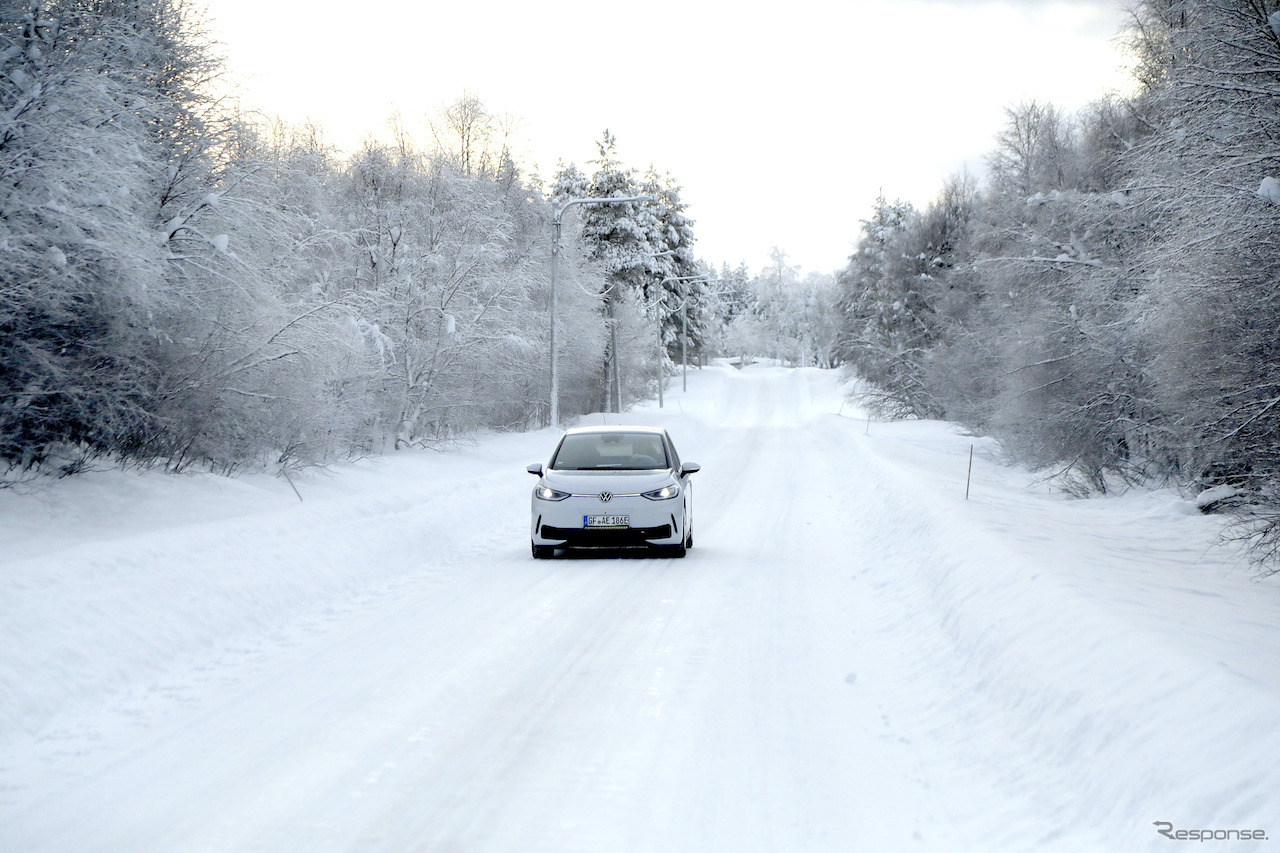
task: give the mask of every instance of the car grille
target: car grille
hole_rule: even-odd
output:
[[[567,545],[578,547],[618,547],[630,545],[643,545],[649,540],[670,538],[673,534],[671,525],[643,528],[565,528],[542,525],[541,536],[545,539],[565,541]]]

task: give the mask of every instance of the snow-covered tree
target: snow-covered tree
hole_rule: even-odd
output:
[[[209,192],[217,130],[211,127],[213,104],[204,87],[216,69],[196,24],[183,8],[169,0],[138,0],[116,4],[86,2],[6,4],[0,12],[0,178],[0,307],[0,458],[30,466],[58,447],[79,446],[91,453],[148,446],[162,422],[163,401],[158,394],[170,334],[166,319],[186,313],[188,261],[218,249],[217,235],[202,233],[195,224]]]
[[[944,263],[941,247],[930,245],[928,230],[921,227],[921,216],[908,202],[888,202],[882,195],[875,204],[872,217],[862,222],[862,233],[852,257],[839,277],[840,306],[843,317],[838,352],[841,360],[873,388],[869,401],[882,412],[898,416],[930,417],[942,414],[942,409],[923,381],[922,370],[929,350],[937,343],[936,282],[930,272]]]
[[[601,408],[606,411],[621,411],[627,403],[623,388],[633,389],[637,397],[648,395],[656,369],[657,331],[651,331],[647,357],[623,361],[622,342],[643,339],[643,332],[623,329],[630,321],[649,325],[645,306],[658,304],[657,287],[678,262],[675,251],[668,253],[663,244],[655,242],[665,235],[658,202],[641,203],[593,204],[580,206],[580,237],[589,260],[601,271],[600,300],[609,342],[600,369]],[[589,180],[574,166],[562,166],[552,189],[552,204],[559,205],[572,198],[608,199],[641,197],[642,185],[634,170],[618,160],[616,139],[606,130],[597,144],[599,153]],[[676,197],[672,199],[678,206],[669,210],[677,239],[686,225]],[[625,302],[637,303],[642,311],[620,313],[618,306]],[[622,382],[624,373],[637,381]]]
[[[347,183],[352,215],[357,218],[360,259],[350,283],[349,299],[357,305],[360,319],[376,342],[384,365],[382,402],[399,446],[448,437],[476,428],[509,397],[511,374],[543,351],[541,324],[530,325],[525,318],[541,300],[545,241],[543,220],[528,211],[528,194],[507,194],[502,184],[484,176],[463,174],[455,162],[430,159],[403,136],[394,147],[369,142],[352,164]],[[526,384],[534,381],[532,373],[515,381]]]
[[[696,347],[703,334],[702,320],[705,316],[706,287],[702,282],[708,277],[695,256],[693,221],[687,215],[687,206],[680,198],[680,188],[671,175],[660,176],[652,167],[646,174],[640,186],[641,194],[654,199],[651,231],[647,240],[656,262],[639,291],[639,296],[648,309],[652,322],[658,326],[664,351],[670,352],[678,348],[681,331],[681,304],[688,298],[687,314],[690,319],[690,337]]]
[[[1208,485],[1225,480],[1274,499],[1280,479],[1280,413],[1280,366],[1274,336],[1280,324],[1280,246],[1276,239],[1280,208],[1270,187],[1280,178],[1280,152],[1274,143],[1280,133],[1280,10],[1275,3],[1243,0],[1187,0],[1174,8],[1153,1],[1139,4],[1138,20],[1149,25],[1135,31],[1135,42],[1146,47],[1148,74],[1158,84],[1146,93],[1141,104],[1153,129],[1134,150],[1135,196],[1159,233],[1142,258],[1152,271],[1146,281],[1146,340],[1152,351],[1152,371],[1172,437],[1176,437],[1183,475]]]
[[[1073,126],[1068,116],[1051,104],[1044,104],[1033,100],[1005,110],[1007,124],[996,136],[996,148],[988,158],[991,182],[996,193],[1025,198],[1037,192],[1046,193],[1075,185],[1078,170]]]
[[[428,120],[428,126],[436,146],[431,157],[436,160],[450,160],[461,174],[467,177],[484,177],[492,180],[505,182],[509,189],[517,171],[512,150],[512,139],[515,123],[510,117],[494,115],[474,92],[465,92],[458,99],[439,110],[438,114]]]

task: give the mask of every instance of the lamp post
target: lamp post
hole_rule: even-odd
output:
[[[553,237],[552,242],[550,284],[551,289],[550,308],[550,425],[554,428],[559,428],[559,413],[558,392],[559,378],[556,342],[557,300],[557,269],[563,212],[571,206],[580,205],[618,204],[654,201],[653,197],[645,196],[618,198],[572,198],[553,210]]]
[[[689,297],[687,290],[678,307],[682,313],[682,363],[686,360],[687,332],[687,313],[686,308]],[[659,408],[663,408],[663,393],[662,356],[663,352],[661,328],[662,322],[660,313],[658,317],[659,341],[659,367],[658,378]],[[699,274],[690,276],[668,277],[663,279],[659,285],[659,292],[670,282],[685,282],[703,279]],[[683,390],[687,390],[687,382],[683,385]]]
[[[681,282],[686,284],[684,295],[678,306],[682,319],[681,359],[682,365],[682,390],[687,392],[687,344],[688,334],[687,305],[691,295],[687,291],[687,283],[694,281],[701,281],[705,284],[720,284],[728,279],[709,279],[699,275],[677,277],[667,277],[659,284],[660,289],[670,282]],[[659,407],[662,408],[662,380],[661,373],[659,373]],[[661,320],[659,317],[659,330],[660,352],[661,356]]]
[[[664,378],[663,369],[663,358],[665,351],[662,330],[662,314],[661,307],[664,302],[663,296],[665,295],[662,289],[667,282],[678,280],[670,277],[663,280],[658,287],[659,293],[652,302],[644,302],[646,310],[651,309],[654,315],[657,335],[656,377],[659,408],[663,407]]]

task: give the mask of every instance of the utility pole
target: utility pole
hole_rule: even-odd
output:
[[[692,275],[679,277],[670,277],[663,279],[659,286],[659,290],[670,282],[679,282],[684,284],[684,294],[678,306],[681,312],[682,326],[681,354],[682,372],[682,390],[687,392],[687,356],[688,326],[687,307],[690,297],[687,284],[693,281],[700,281],[706,284],[719,284],[729,279],[708,279],[701,275]],[[662,408],[662,377],[659,373],[659,407]],[[658,318],[660,348],[661,350],[661,318],[660,313]]]

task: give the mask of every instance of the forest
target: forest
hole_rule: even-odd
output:
[[[548,423],[551,221],[568,199],[644,198],[643,203],[578,205],[569,211],[558,261],[559,406],[566,415],[619,410],[651,396],[682,355],[696,359],[725,344],[740,352],[778,345],[774,325],[811,346],[812,337],[790,329],[792,270],[779,252],[768,294],[758,298],[746,270],[714,272],[694,255],[695,234],[674,177],[620,163],[614,138],[606,129],[586,170],[563,162],[547,184],[523,169],[511,147],[511,125],[468,92],[438,110],[417,139],[399,116],[391,116],[389,142],[369,137],[354,155],[340,155],[316,125],[292,126],[244,111],[216,86],[225,71],[200,16],[178,0],[74,0],[33,3],[9,1],[0,20],[0,450],[9,483],[25,475],[75,472],[96,459],[181,470],[191,466],[228,473],[247,467],[298,466],[463,438],[481,429],[523,429]],[[830,314],[829,292],[809,287],[807,312]]]
[[[675,175],[626,165],[607,129],[590,164],[561,163],[546,180],[526,169],[513,147],[511,124],[466,92],[415,130],[391,115],[389,138],[340,154],[317,125],[292,126],[247,111],[217,85],[226,71],[198,13],[178,0],[3,0],[0,10],[0,453],[1,483],[80,470],[94,462],[222,471],[303,466],[549,423],[552,218],[568,209],[557,249],[560,412],[618,411],[656,394],[685,351],[692,360],[721,355],[848,369],[871,408],[883,417],[944,418],[1000,440],[1011,456],[1080,495],[1157,482],[1199,493],[1204,508],[1231,510],[1262,559],[1280,556],[1280,370],[1274,346],[1280,316],[1280,5],[1272,0],[1140,0],[1123,35],[1133,58],[1135,93],[1105,95],[1075,114],[1036,100],[1009,106],[982,175],[955,175],[926,206],[878,198],[845,268],[833,276],[794,269],[780,248],[761,271],[704,261]],[[564,207],[572,199],[636,198],[642,202]]]
[[[988,157],[985,180],[957,175],[925,209],[880,197],[840,278],[838,357],[869,384],[870,403],[885,416],[947,419],[999,440],[1012,457],[1082,495],[1138,484],[1170,484],[1196,495],[1203,510],[1231,510],[1241,521],[1230,529],[1274,566],[1280,541],[1280,149],[1280,4],[1258,0],[1145,0],[1134,5],[1125,37],[1134,61],[1136,93],[1102,97],[1073,116],[1045,102],[1013,105]]]

